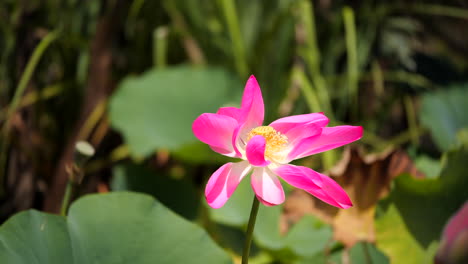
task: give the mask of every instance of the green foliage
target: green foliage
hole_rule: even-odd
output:
[[[192,220],[196,219],[198,213],[199,201],[199,196],[191,183],[185,179],[175,179],[165,174],[155,172],[140,165],[127,164],[125,165],[116,166],[113,171],[113,176],[111,184],[111,189],[114,191],[131,191],[140,192],[152,195],[155,198],[169,208],[180,215]],[[174,199],[174,194],[177,194],[178,199]]]
[[[189,143],[194,143],[197,139],[193,136],[191,125],[198,115],[207,112],[214,112],[220,107],[240,101],[243,84],[224,70],[216,68],[194,68],[187,66],[180,66],[150,71],[139,77],[130,77],[122,81],[117,91],[113,94],[110,104],[110,119],[113,126],[122,133],[133,155],[138,156],[146,156],[153,153],[157,148],[165,148],[171,150],[177,149]]]
[[[468,184],[468,177],[466,177],[466,162],[468,158],[468,150],[465,146],[447,153],[445,165],[438,178],[419,180],[407,175],[402,175],[395,180],[395,185],[390,195],[382,204],[385,211],[376,221],[377,237],[377,245],[396,263],[402,262],[409,263],[423,263],[429,253],[434,254],[435,245],[441,234],[444,225],[450,217],[468,198],[467,188]],[[410,258],[403,253],[409,250],[414,253]]]
[[[410,264],[433,263],[425,261],[434,257],[435,251],[430,249],[433,247],[425,247],[418,242],[406,225],[400,213],[394,204],[391,204],[387,209],[384,215],[377,219],[376,223],[377,241],[377,245],[385,254],[389,256],[391,263],[401,263],[401,262]],[[411,255],[407,253],[411,251]]]
[[[294,259],[308,259],[324,252],[328,245],[331,241],[332,233],[331,227],[323,224],[318,220],[311,216],[305,216],[290,229],[288,233],[284,235],[280,233],[280,216],[284,207],[280,206],[268,207],[261,205],[260,206],[254,231],[254,242],[261,248],[265,249],[278,258],[283,260]],[[210,213],[212,220],[226,225],[241,228],[247,225],[253,193],[250,183],[250,178],[248,177],[241,182],[236,190],[225,206],[219,209],[210,209]]]
[[[437,160],[435,160],[429,157],[424,155],[420,155],[414,160],[415,164],[416,167],[424,173],[427,178],[434,178],[438,177],[442,168],[441,167],[441,162]]]
[[[447,89],[437,91],[437,92],[428,93],[423,96],[422,107],[420,115],[421,121],[424,125],[430,129],[432,137],[440,150],[445,151],[453,147],[457,142],[457,132],[464,128],[468,128],[468,85],[463,85],[461,86],[447,87]]]
[[[26,211],[14,216],[0,228],[0,258],[3,263],[42,263],[46,264],[67,263],[153,263],[231,263],[230,257],[217,246],[201,228],[181,218],[170,211],[160,203],[148,196],[134,193],[115,193],[102,195],[90,195],[82,198],[71,206],[68,217],[62,217],[39,212],[34,210]]]
[[[327,245],[330,241],[332,237],[332,231],[330,226],[324,225],[318,220],[311,216],[304,216],[299,222],[295,224],[289,232],[285,239],[285,243],[289,249],[293,251],[295,255],[302,257],[310,257],[318,254],[323,252]]]
[[[215,152],[207,145],[201,142],[194,142],[189,144],[186,144],[180,148],[176,149],[172,154],[178,159],[191,164],[215,164],[217,165],[226,163],[232,161],[232,158],[227,157],[219,154]],[[196,155],[193,154],[196,153]]]
[[[365,242],[359,242],[352,247],[348,250],[341,249],[328,254],[321,252],[311,257],[307,257],[294,263],[297,264],[307,264],[311,263],[318,264],[342,264],[346,263],[353,264],[389,264],[390,262],[387,256],[380,251],[372,244]]]
[[[279,227],[284,208],[261,206],[254,235],[252,264],[269,263],[358,263],[431,263],[442,228],[449,217],[467,197],[468,182],[463,167],[468,157],[466,148],[450,152],[440,160],[437,155],[468,143],[468,96],[465,22],[468,15],[462,4],[453,2],[448,6],[436,5],[429,1],[413,1],[409,3],[357,1],[351,5],[342,1],[279,0],[263,1],[237,0],[90,1],[68,0],[25,1],[5,0],[0,7],[0,66],[0,123],[4,132],[0,136],[5,159],[0,162],[0,190],[5,189],[7,195],[0,198],[0,220],[6,219],[14,212],[28,207],[45,208],[42,202],[58,192],[56,179],[65,179],[63,169],[76,136],[84,134],[97,150],[91,166],[83,168],[89,190],[108,185],[116,194],[89,196],[75,202],[67,218],[31,211],[15,215],[0,228],[0,263],[230,263],[229,257],[199,228],[167,210],[162,204],[187,219],[202,224],[215,239],[234,255],[240,256],[253,195],[248,177],[242,182],[224,207],[216,210],[204,207],[203,191],[208,176],[221,164],[233,160],[216,153],[193,137],[191,124],[199,114],[216,111],[220,106],[238,106],[245,80],[252,73],[257,77],[265,100],[265,124],[286,115],[323,111],[330,119],[330,125],[348,124],[364,126],[365,132],[360,144],[372,152],[389,146],[413,149],[415,166],[426,174],[426,179],[417,180],[407,175],[396,178],[390,196],[378,206],[377,245],[361,243],[347,249],[332,240],[332,228],[307,215],[282,234]],[[327,152],[304,162],[318,170],[332,168],[339,159],[338,152]],[[93,109],[99,100],[107,100],[109,109],[97,114]],[[154,162],[155,150],[169,151],[167,160]],[[53,32],[61,32],[44,52],[39,43],[48,41]],[[129,194],[121,191],[135,191],[150,194],[161,203],[143,195]],[[141,163],[113,164],[128,157]],[[422,126],[428,128],[434,142],[426,140]],[[37,67],[27,68],[28,62],[38,62]],[[433,142],[440,152],[434,151]]]
[[[355,245],[351,248],[349,252],[350,258],[352,264],[366,263],[381,264],[388,264],[390,263],[388,258],[373,245],[369,243],[361,242]]]
[[[222,208],[217,209],[209,208],[210,215],[213,220],[219,223],[230,226],[246,226],[249,218],[249,214],[250,210],[252,204],[253,192],[252,188],[250,184],[250,177],[245,177],[238,186],[236,190],[230,198]],[[261,222],[260,217],[256,221]],[[258,224],[256,228],[258,230]]]

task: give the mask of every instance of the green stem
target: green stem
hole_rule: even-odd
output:
[[[153,33],[153,63],[158,69],[162,69],[166,66],[167,58],[167,44],[168,28],[163,26],[159,26]]]
[[[379,97],[383,96],[384,92],[384,79],[383,72],[379,64],[376,60],[374,60],[371,65],[371,73],[374,91],[378,98]]]
[[[145,0],[134,0],[130,8],[128,19],[130,21],[135,21],[137,17],[139,12],[144,4]]]
[[[38,45],[34,51],[29,61],[28,62],[19,82],[8,111],[7,118],[7,123],[16,110],[19,104],[21,97],[25,90],[40,59],[47,48],[56,38],[58,33],[55,30],[44,37]],[[5,123],[5,127],[9,127],[6,125]]]
[[[67,183],[67,184],[64,196],[62,201],[61,210],[61,214],[62,216],[66,216],[71,199],[72,196],[74,191],[74,185],[71,180],[70,178]]]
[[[326,81],[320,69],[321,60],[321,56],[316,35],[316,29],[314,13],[314,8],[312,2],[302,0],[304,1],[299,2],[299,21],[304,27],[306,35],[306,51],[303,56],[309,69],[312,79],[312,83],[317,92],[322,108],[321,111],[325,112],[331,121],[335,121],[334,114],[332,111],[331,103]]]
[[[69,205],[76,191],[83,179],[84,175],[84,167],[90,157],[94,156],[95,150],[92,145],[85,141],[78,141],[75,145],[75,150],[73,163],[69,166],[65,167],[68,175],[68,180],[64,195],[62,200],[61,211],[61,215],[65,216],[67,213]]]
[[[419,137],[417,129],[418,129],[417,120],[415,112],[415,108],[412,100],[410,96],[406,95],[404,98],[404,102],[409,130],[411,136],[411,140],[414,145],[418,145],[419,141]]]
[[[14,114],[17,110],[19,106],[24,92],[40,59],[47,48],[57,37],[59,33],[56,29],[56,31],[51,32],[44,37],[35,49],[31,57],[28,62],[24,71],[21,76],[20,80],[16,89],[13,97],[6,114],[6,119],[1,132],[2,132],[1,136],[3,141],[0,147],[0,197],[2,197],[5,191],[2,184],[4,180],[4,176],[6,172],[7,152],[9,148],[9,143],[10,137],[9,133],[10,123],[12,118]]]
[[[177,7],[175,1],[170,0],[166,0],[161,2],[169,16],[172,21],[174,27],[174,31],[180,34],[182,38],[182,43],[184,47],[186,53],[192,64],[199,66],[206,65],[206,60],[204,54],[195,39],[192,35],[188,28],[185,18],[181,13]]]
[[[259,207],[259,200],[254,196],[250,215],[247,229],[246,234],[246,239],[243,252],[242,260],[242,264],[248,264],[249,257],[254,228],[258,211]]]
[[[422,14],[435,15],[444,16],[462,19],[468,19],[468,11],[465,9],[458,7],[454,7],[442,5],[430,4],[416,4],[409,7],[405,6],[401,7],[406,9],[405,10],[409,9]]]
[[[315,90],[305,74],[302,69],[301,70],[298,66],[294,66],[292,70],[292,79],[298,83],[303,93],[307,103],[312,112],[321,112],[321,104]],[[329,150],[331,151],[324,152],[322,156],[323,165],[325,169],[329,169],[335,164],[336,156],[334,150]]]
[[[345,32],[346,45],[347,55],[347,72],[348,82],[349,92],[348,90],[349,98],[349,104],[351,108],[351,111],[353,118],[356,118],[358,110],[357,108],[359,104],[358,101],[358,70],[357,47],[357,43],[355,22],[355,18],[353,10],[349,7],[344,7],[342,12],[343,12]]]
[[[220,0],[221,7],[223,11],[232,43],[232,45],[236,67],[238,72],[241,76],[246,77],[248,73],[248,67],[245,52],[243,38],[240,29],[238,17],[235,5],[234,0]]]
[[[301,68],[297,66],[294,66],[291,72],[292,78],[293,81],[298,83],[300,88],[302,91],[306,101],[309,107],[312,112],[319,112],[323,109],[321,109],[321,104],[318,97],[316,92],[312,85],[309,81],[307,77]]]

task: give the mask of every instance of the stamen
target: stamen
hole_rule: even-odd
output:
[[[267,126],[260,126],[253,129],[248,133],[247,142],[254,136],[259,135],[263,136],[265,138],[266,142],[265,156],[271,160],[272,159],[276,160],[280,159],[280,152],[287,146],[288,140],[286,136],[277,131],[273,127]]]

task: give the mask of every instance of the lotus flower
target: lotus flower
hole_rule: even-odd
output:
[[[468,201],[466,201],[462,207],[451,217],[444,228],[439,249],[435,257],[435,264],[459,264],[468,263]]]
[[[363,132],[361,126],[344,126],[326,127],[329,121],[323,113],[313,113],[286,117],[278,119],[267,126],[262,125],[264,117],[264,105],[261,91],[256,79],[252,74],[246,84],[240,108],[232,107],[222,107],[215,113],[203,113],[193,123],[192,128],[195,136],[201,141],[209,145],[212,150],[225,156],[242,159],[236,163],[226,163],[213,173],[206,186],[205,194],[208,204],[213,208],[221,208],[233,193],[241,181],[252,171],[251,178],[251,185],[259,201],[268,206],[278,205],[284,202],[285,196],[279,177],[293,186],[304,190],[327,203],[340,208],[352,207],[352,203],[345,191],[332,179],[307,167],[291,165],[291,161],[345,145],[361,138]]]

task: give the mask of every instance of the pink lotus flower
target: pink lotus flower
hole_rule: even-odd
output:
[[[213,173],[206,186],[205,193],[206,199],[209,205],[214,208],[221,208],[233,193],[242,179],[252,170],[251,185],[259,201],[268,206],[278,205],[284,202],[285,198],[284,192],[278,176],[291,185],[306,191],[327,203],[340,208],[347,208],[352,206],[350,199],[343,189],[333,180],[327,176],[306,167],[287,164],[291,161],[338,147],[360,139],[362,135],[362,126],[344,126],[326,127],[329,120],[323,113],[315,113],[285,117],[277,120],[266,126],[262,126],[264,115],[264,104],[260,88],[253,74],[246,84],[240,108],[232,107],[221,107],[216,114],[210,113],[201,114],[194,122],[192,128],[195,135],[199,140],[209,145],[211,149],[223,155],[243,159],[236,163],[226,163]]]
[[[435,264],[457,264],[468,263],[468,201],[466,201],[462,207],[451,217],[444,228],[442,236],[440,245],[437,253],[435,257]]]

